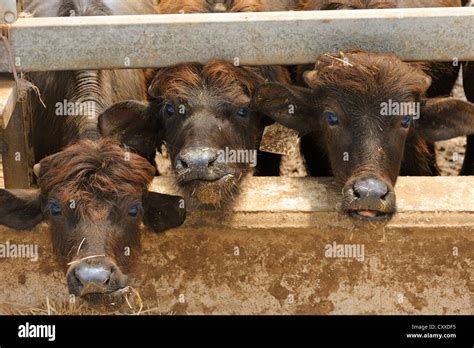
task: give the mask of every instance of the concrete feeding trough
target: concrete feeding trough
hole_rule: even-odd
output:
[[[190,211],[185,226],[159,235],[143,230],[141,251],[135,261],[129,284],[138,292],[143,304],[143,313],[238,314],[473,314],[474,284],[474,177],[405,178],[401,177],[397,185],[398,213],[385,225],[356,224],[336,211],[340,191],[331,179],[252,178],[245,182],[241,193],[233,207],[223,211]],[[0,245],[31,244],[39,246],[39,259],[35,262],[28,259],[0,257],[0,275],[2,282],[0,293],[0,313],[7,313],[26,308],[54,308],[54,304],[70,302],[64,272],[53,257],[47,225],[43,223],[33,231],[19,232],[0,227]],[[163,177],[155,180],[153,189],[160,192],[176,193],[172,179]]]

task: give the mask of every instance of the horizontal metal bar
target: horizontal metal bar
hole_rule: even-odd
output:
[[[353,48],[358,48],[371,51],[396,53],[406,60],[435,60],[439,61],[474,60],[474,8],[425,8],[421,9],[408,9],[250,13],[157,15],[133,16],[48,18],[22,18],[10,26],[11,40],[17,71],[75,70],[80,69],[127,68],[162,67],[185,61],[206,62],[213,59],[224,59],[244,65],[301,64],[314,62],[318,54]],[[8,71],[9,67],[5,50],[0,48],[0,71]]]

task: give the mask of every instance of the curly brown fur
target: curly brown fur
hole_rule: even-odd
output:
[[[39,185],[43,194],[54,193],[64,205],[73,198],[77,198],[78,205],[76,210],[83,216],[94,209],[94,201],[99,199],[108,201],[112,203],[125,196],[140,196],[147,188],[154,176],[155,170],[145,159],[132,152],[128,152],[119,144],[111,139],[102,139],[97,141],[83,140],[66,148],[62,151],[46,158],[40,162],[41,170],[39,180]]]
[[[159,5],[156,6],[157,13],[166,14],[189,13],[201,13],[224,12],[253,12],[276,11],[283,11],[297,8],[297,4],[298,0],[217,0],[162,0]]]

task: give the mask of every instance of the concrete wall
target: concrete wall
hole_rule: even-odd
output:
[[[224,212],[190,211],[186,226],[158,235],[143,230],[142,249],[132,272],[131,285],[140,293],[145,313],[244,314],[473,314],[474,284],[473,260],[474,254],[474,178],[401,178],[397,188],[399,212],[387,225],[372,226],[354,223],[336,212],[338,192],[330,179],[253,178],[244,185],[243,191],[234,207]],[[22,307],[43,307],[46,299],[55,306],[69,301],[64,272],[56,263],[51,250],[47,224],[41,224],[32,232],[15,232],[0,226],[0,243],[31,243],[40,245],[40,258],[36,263],[24,259],[0,258],[0,312],[7,313]],[[326,253],[328,245],[351,244],[364,249],[363,259],[330,257]],[[153,186],[163,192],[174,192],[171,179],[161,178]],[[125,304],[123,311],[131,312]]]

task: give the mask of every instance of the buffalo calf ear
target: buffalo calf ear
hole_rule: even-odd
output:
[[[421,114],[420,118],[415,124],[415,130],[426,139],[431,142],[446,140],[457,137],[474,134],[474,104],[469,102],[452,98],[442,98],[438,99],[428,99],[424,104],[421,110]]]
[[[0,224],[4,225],[17,230],[24,230],[31,229],[43,220],[44,218],[41,207],[40,196],[40,190],[10,190],[0,189]]]
[[[317,113],[317,107],[310,106],[314,99],[315,93],[312,89],[275,83],[267,83],[259,86],[255,91],[252,97],[251,108],[256,111],[261,113],[275,121],[289,128],[296,130],[302,136],[316,130],[316,120],[315,113]]]
[[[156,74],[153,79],[149,85],[147,92],[148,96],[152,99],[160,99],[162,95],[160,85],[160,74]]]
[[[152,164],[155,164],[156,149],[160,147],[162,142],[162,137],[161,128],[158,123],[157,118],[153,117],[152,109],[149,104],[136,101],[124,101],[113,105],[102,113],[99,117],[98,125],[101,135],[105,137],[110,136],[116,137],[119,141],[133,149]]]
[[[104,111],[99,117],[99,121],[98,125],[101,136],[120,135],[127,133],[131,129],[135,129],[147,121],[147,114],[148,104],[136,101],[123,101],[113,105]]]
[[[168,195],[149,191],[143,196],[144,216],[143,221],[146,226],[155,232],[161,232],[173,228],[178,227],[183,224],[186,218],[186,210],[183,197]]]

